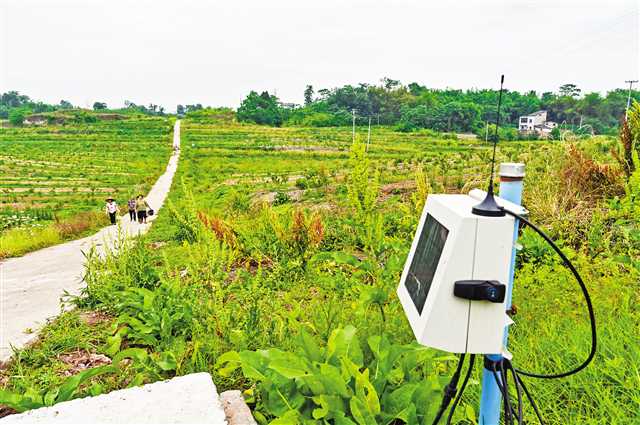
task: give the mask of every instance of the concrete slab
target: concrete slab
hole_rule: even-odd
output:
[[[105,227],[93,236],[50,247],[16,258],[0,261],[0,363],[11,358],[14,348],[22,348],[37,338],[37,331],[50,319],[58,315],[61,310],[60,298],[66,293],[77,295],[84,286],[83,277],[85,258],[83,253],[95,245],[99,253],[114,246],[120,236],[132,237],[146,232],[158,215],[150,216],[147,225],[129,221],[128,213],[121,218],[118,226]],[[160,210],[169,192],[179,162],[180,130],[180,120],[174,125],[174,152],[169,161],[165,172],[158,179],[147,196],[147,201],[156,211]]]
[[[0,424],[118,424],[207,424],[226,425],[225,413],[220,401],[215,385],[208,373],[197,373],[143,386],[116,391],[107,394],[64,402],[54,406],[34,410],[0,419]]]
[[[250,409],[247,405],[240,391],[238,390],[229,390],[231,391],[226,391],[220,394],[220,400],[225,412],[227,421],[229,425],[258,425],[253,417]]]

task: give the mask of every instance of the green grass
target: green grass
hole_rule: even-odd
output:
[[[105,390],[197,371],[212,372],[219,390],[243,388],[257,417],[266,421],[282,415],[268,401],[271,390],[252,375],[221,367],[220,356],[233,349],[249,359],[252,350],[272,348],[288,351],[287,360],[298,363],[315,343],[324,348],[348,325],[356,326],[365,364],[376,365],[366,340],[384,334],[397,347],[414,339],[395,292],[426,193],[463,192],[486,184],[491,148],[481,142],[444,139],[423,134],[406,134],[375,127],[367,156],[350,153],[351,129],[277,128],[183,121],[181,162],[169,202],[146,238],[103,259],[93,258],[88,266],[87,289],[77,302],[81,310],[103,310],[113,316],[119,330],[97,331],[93,350],[114,357],[125,353],[135,359],[119,378],[102,378]],[[639,422],[638,343],[640,261],[640,232],[632,195],[621,196],[618,178],[600,184],[605,189],[595,196],[589,179],[593,172],[581,167],[563,144],[550,142],[512,142],[499,145],[499,161],[524,161],[527,165],[524,200],[535,222],[541,223],[574,259],[592,294],[597,317],[600,345],[595,362],[580,374],[561,380],[527,381],[548,423],[623,424]],[[576,366],[589,352],[589,330],[585,307],[576,284],[539,240],[524,232],[513,300],[519,309],[509,340],[515,366],[528,370],[553,372]],[[418,413],[421,423],[428,423],[455,362],[446,354],[428,349],[415,364],[409,358],[381,381],[379,394],[429,384],[429,390],[407,401]],[[21,376],[38,376],[49,365],[47,381],[30,381],[28,385],[54,386],[60,370],[49,347],[64,337],[55,321],[39,346],[30,348],[0,376],[7,376],[6,389],[19,390],[27,385]],[[469,424],[477,414],[480,367],[471,380],[454,423]],[[611,152],[616,140],[596,137],[580,141],[580,152],[615,167]],[[82,333],[59,345],[62,353],[87,344]],[[280,383],[292,402],[297,394],[286,379]],[[267,205],[260,199],[280,193],[280,205]],[[377,421],[394,405],[385,395]],[[526,423],[536,423],[531,408],[526,408]],[[348,401],[343,412],[354,414]]]

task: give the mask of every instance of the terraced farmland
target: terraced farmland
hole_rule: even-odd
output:
[[[164,169],[171,150],[171,123],[166,118],[143,118],[123,116],[120,120],[99,121],[88,123],[74,123],[18,128],[3,128],[0,133],[0,233],[0,257],[23,253],[32,249],[24,247],[14,252],[8,245],[18,240],[22,231],[29,227],[33,248],[38,248],[59,240],[54,238],[48,243],[36,243],[38,228],[68,222],[87,221],[80,232],[72,232],[61,239],[67,239],[104,224],[101,214],[106,196],[113,196],[121,206],[135,193],[145,193]],[[13,232],[13,241],[8,241],[7,232]]]
[[[229,196],[236,198],[248,197],[251,202],[263,200],[282,202],[289,198],[307,205],[321,203],[324,208],[346,201],[346,182],[350,169],[350,149],[353,139],[351,128],[279,128],[186,120],[183,124],[183,161],[179,174],[198,199],[202,199],[211,210],[224,206]],[[378,166],[381,201],[404,199],[415,191],[420,179],[423,191],[463,193],[486,184],[490,170],[491,148],[485,141],[470,139],[459,139],[451,135],[439,135],[428,132],[401,133],[385,127],[373,127],[367,152],[367,159]],[[552,183],[547,176],[559,168],[566,148],[560,144],[541,141],[520,141],[503,143],[497,153],[498,162],[521,161],[531,165],[527,171],[531,190],[524,195],[530,199],[529,208],[545,222],[552,224],[560,211],[549,211],[549,200],[538,203],[536,197],[545,192]],[[608,152],[611,141],[605,138],[595,138],[589,145],[589,149],[600,159],[612,161]],[[356,140],[366,145],[367,128],[359,128],[356,132]],[[179,195],[182,187],[177,184],[172,193]]]

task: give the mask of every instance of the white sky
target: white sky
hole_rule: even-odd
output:
[[[602,91],[625,86],[624,79],[638,79],[640,66],[639,0],[436,0],[173,0],[0,0],[0,91],[17,90],[39,100],[57,103],[62,98],[81,106],[91,106],[96,99],[114,107],[122,105],[125,99],[141,104],[153,102],[174,111],[176,104],[200,103],[215,106],[236,106],[250,90],[275,90],[282,101],[301,102],[306,83],[318,89],[362,82],[376,83],[384,76],[439,88],[496,88],[500,73],[506,73],[506,85],[509,89],[551,91],[566,82],[574,82],[585,91]]]

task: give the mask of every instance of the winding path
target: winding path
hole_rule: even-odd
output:
[[[84,285],[82,278],[85,260],[83,252],[88,250],[94,244],[101,252],[106,247],[111,247],[117,239],[119,230],[130,238],[146,232],[157,215],[151,216],[148,224],[130,223],[128,213],[122,217],[121,226],[108,226],[92,236],[43,249],[20,257],[0,262],[0,363],[9,359],[13,353],[12,347],[21,348],[37,337],[37,332],[47,321],[61,312],[61,298],[65,293],[78,294]],[[161,208],[169,192],[174,175],[177,169],[180,151],[180,120],[174,125],[173,153],[169,161],[165,172],[158,179],[147,195],[148,204],[157,211]]]

